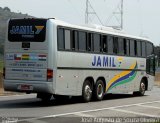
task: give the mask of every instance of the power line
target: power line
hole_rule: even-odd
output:
[[[123,29],[123,22],[124,24],[123,19],[124,11],[123,13],[124,5],[124,0],[120,0],[120,2],[115,9],[112,14],[113,15],[110,15],[106,22],[108,26],[108,23],[112,20],[113,16],[115,18],[117,23],[119,24],[114,26],[112,25],[111,27],[119,29]]]
[[[89,19],[91,15],[92,15],[96,16],[98,20],[101,24],[102,26],[103,24],[100,18],[97,14],[95,10],[91,4],[89,0],[86,0],[86,5],[85,18],[85,23],[88,24],[89,23]]]
[[[120,9],[121,13],[121,27],[120,25],[121,29],[123,29],[123,13],[124,15],[123,10],[123,2],[125,1],[121,0],[121,11]]]

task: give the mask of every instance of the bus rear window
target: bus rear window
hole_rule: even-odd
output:
[[[24,42],[22,41],[28,42],[26,41],[31,42],[41,42],[45,41],[46,29],[46,24],[47,20],[45,19],[14,19],[9,21],[8,30],[8,40],[12,42]]]

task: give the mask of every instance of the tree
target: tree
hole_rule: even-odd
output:
[[[4,7],[5,8],[2,10],[6,11],[10,11],[8,12],[12,11],[7,7]]]
[[[160,46],[155,46],[154,50],[155,52],[156,57],[157,55],[158,66],[160,66]]]
[[[3,55],[4,53],[4,45],[2,44],[0,44],[0,54]]]

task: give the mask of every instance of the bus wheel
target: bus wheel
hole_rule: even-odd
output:
[[[104,84],[102,80],[98,80],[95,86],[94,91],[94,99],[98,101],[102,100],[104,96]]]
[[[146,88],[145,82],[142,78],[139,89],[139,91],[137,92],[132,93],[136,96],[144,96]]]
[[[146,87],[145,82],[143,79],[140,84],[140,91],[139,92],[140,96],[144,96],[146,88],[144,87]]]
[[[82,97],[84,101],[85,102],[89,102],[91,100],[92,94],[92,88],[91,84],[89,80],[85,80],[84,85],[83,83],[82,93]]]

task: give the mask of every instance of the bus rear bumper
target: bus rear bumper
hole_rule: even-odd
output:
[[[15,80],[3,80],[4,82],[4,90],[7,91],[19,92],[34,93],[49,93],[54,94],[53,86],[53,82],[48,82],[44,81],[46,82],[42,81],[44,82],[38,81],[31,81]]]

